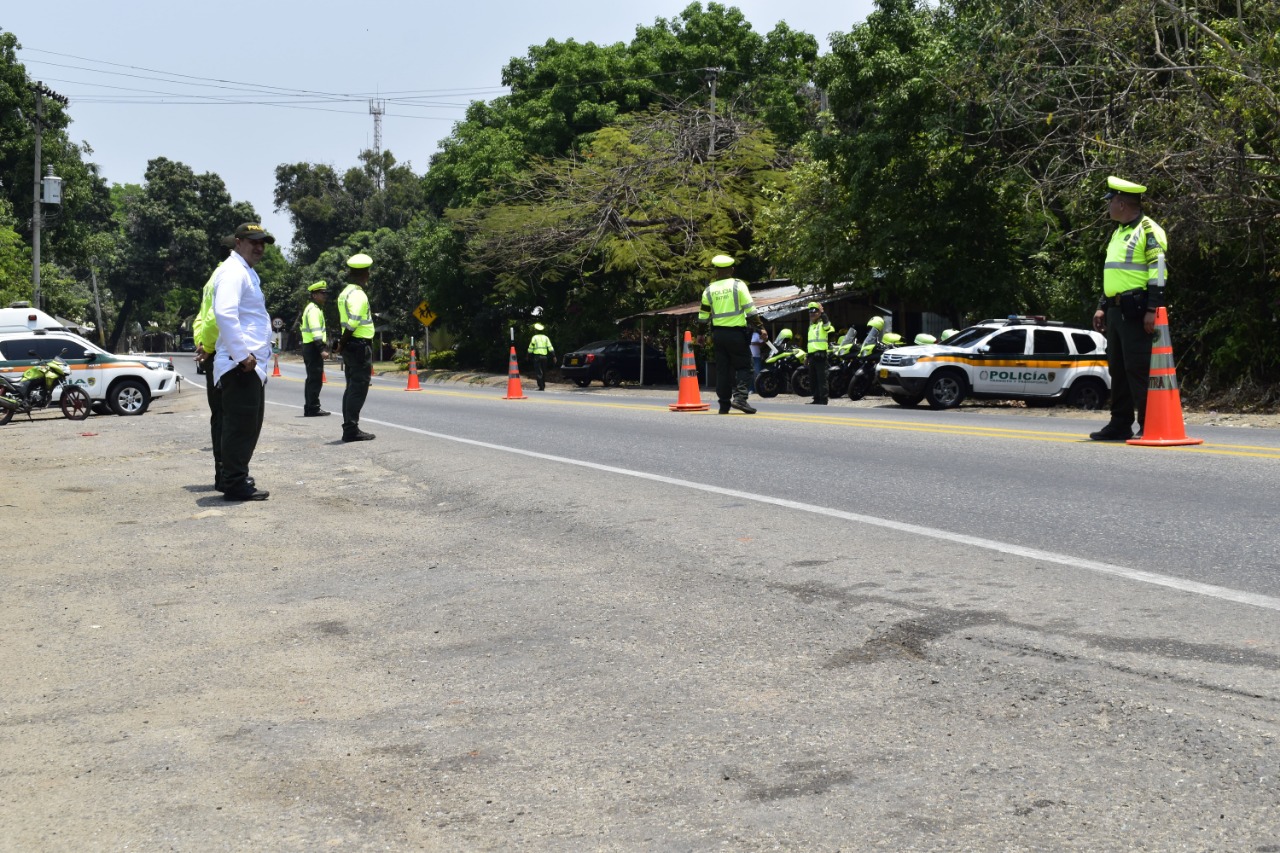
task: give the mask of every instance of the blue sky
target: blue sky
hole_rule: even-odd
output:
[[[500,71],[508,60],[549,39],[602,43],[629,42],[637,26],[678,16],[688,0],[603,3],[580,0],[540,3],[495,0],[445,4],[376,0],[359,3],[283,1],[241,5],[135,0],[121,4],[90,0],[65,0],[56,4],[28,2],[7,4],[0,27],[15,34],[24,48],[18,54],[30,76],[71,99],[71,138],[88,143],[108,182],[140,183],[148,160],[161,155],[222,176],[234,199],[252,201],[265,225],[286,243],[292,234],[286,215],[273,211],[274,170],[279,163],[307,161],[348,168],[374,139],[368,100],[382,93],[422,92],[426,106],[388,105],[382,121],[382,146],[420,173],[469,102],[500,96]],[[874,9],[874,0],[747,0],[735,3],[757,33],[766,34],[779,21],[816,36],[825,52],[829,33],[848,31]],[[321,93],[309,104],[298,103],[303,92]],[[292,101],[290,106],[234,101]],[[280,91],[280,98],[262,95],[265,88]]]

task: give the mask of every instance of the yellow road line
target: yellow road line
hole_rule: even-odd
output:
[[[1121,442],[1090,442],[1083,426],[1080,432],[1067,432],[967,425],[931,424],[892,420],[874,420],[854,415],[844,416],[829,414],[776,414],[762,411],[753,416],[734,414],[739,417],[749,417],[753,420],[816,424],[967,437],[1007,438],[1028,441],[1100,444],[1115,447],[1131,447]],[[1261,446],[1213,444],[1204,444],[1158,449],[1200,454],[1280,459],[1280,449]],[[653,405],[607,402],[596,400],[568,400],[539,396],[532,397],[526,394],[527,401],[502,401],[517,403],[531,402],[565,406],[584,406],[654,412],[664,411]],[[424,387],[423,391],[468,399],[493,400],[492,395]],[[371,385],[384,391],[400,391],[404,390]],[[715,415],[712,411],[680,414]],[[289,378],[297,383],[303,380]]]

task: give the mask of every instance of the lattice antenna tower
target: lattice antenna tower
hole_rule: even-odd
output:
[[[374,117],[374,126],[373,149],[375,156],[377,188],[383,190],[383,177],[381,161],[382,133],[382,117],[385,113],[385,99],[370,99],[369,104],[369,113]]]

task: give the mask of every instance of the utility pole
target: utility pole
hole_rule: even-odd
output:
[[[32,231],[33,241],[33,306],[38,310],[41,306],[40,281],[42,206],[42,172],[41,168],[42,142],[43,97],[47,96],[65,107],[69,100],[46,87],[39,81],[32,87],[35,95],[34,144],[34,177]]]

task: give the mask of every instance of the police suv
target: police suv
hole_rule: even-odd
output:
[[[141,355],[120,356],[109,353],[74,333],[48,327],[54,319],[40,311],[23,309],[21,322],[5,322],[15,309],[6,308],[0,316],[0,372],[16,383],[25,369],[38,362],[61,355],[71,368],[70,383],[84,387],[93,399],[95,412],[111,411],[126,416],[144,414],[153,398],[173,392],[181,380],[170,359]]]
[[[1024,400],[1030,405],[1054,405],[1060,402],[1090,410],[1104,407],[1110,392],[1104,336],[1094,331],[1070,327],[1041,317],[1012,316],[1003,320],[986,320],[962,330],[942,344],[887,349],[877,366],[880,384],[897,404],[911,408],[923,400],[934,410],[956,407],[967,398]]]

